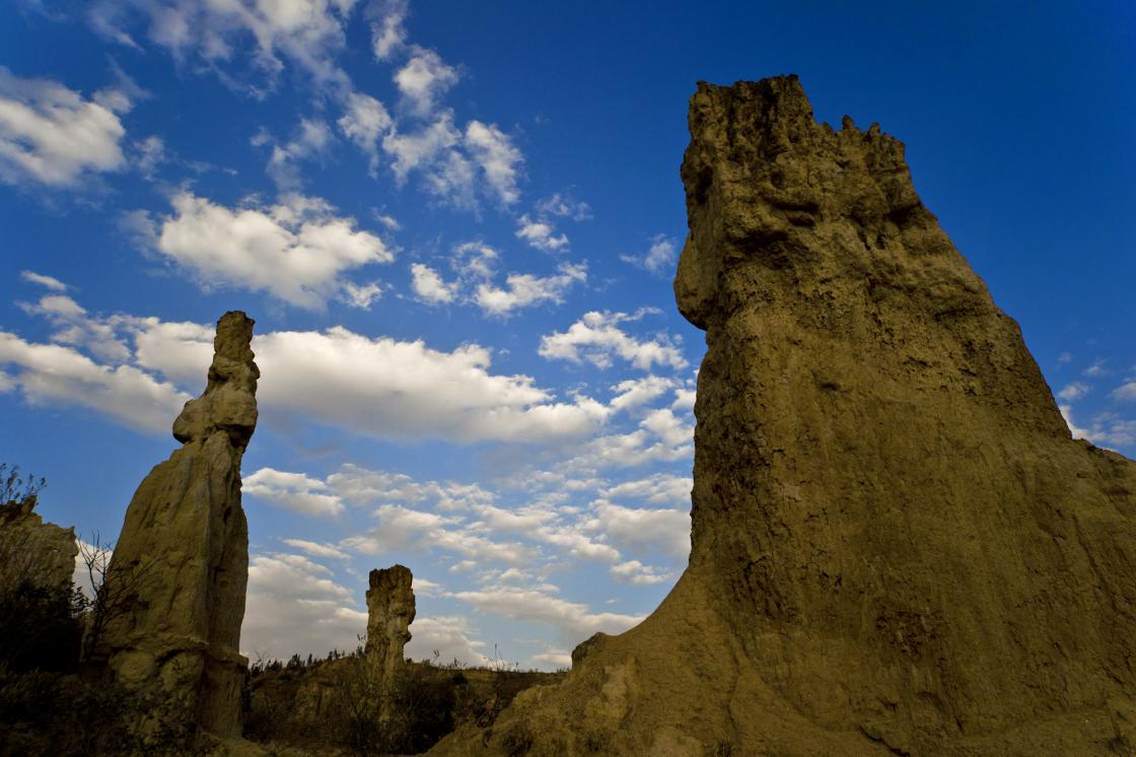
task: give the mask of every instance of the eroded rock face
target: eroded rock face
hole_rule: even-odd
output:
[[[672,592],[643,624],[618,637],[593,639],[564,684],[526,691],[487,733],[461,732],[439,746],[440,754],[513,753],[522,744],[528,754],[1129,754],[1136,746],[1136,463],[1072,438],[1015,322],[1001,311],[914,191],[901,143],[873,126],[864,133],[847,118],[839,131],[817,122],[796,76],[725,87],[701,84],[690,103],[691,142],[682,165],[690,229],[674,288],[681,313],[707,333],[708,351],[699,372],[690,565]]]
[[[368,614],[366,653],[374,661],[376,669],[385,681],[391,681],[396,673],[403,668],[405,662],[404,653],[405,645],[412,637],[408,629],[415,616],[415,599],[412,588],[413,579],[411,571],[404,566],[396,564],[390,568],[372,570],[369,575],[369,588],[366,594]]]
[[[240,691],[247,660],[239,654],[239,640],[244,611],[248,568],[247,521],[241,505],[240,460],[258,421],[255,394],[259,373],[250,347],[254,322],[241,312],[228,312],[219,320],[214,345],[215,353],[204,394],[186,404],[173,426],[174,437],[184,445],[151,471],[139,487],[128,508],[122,531],[115,548],[107,579],[120,595],[130,595],[129,611],[112,618],[97,647],[120,681],[134,688],[157,693],[177,712],[217,735],[227,737],[240,735]]]
[[[43,520],[34,510],[37,498],[33,495],[23,500],[0,504],[0,590],[14,589],[22,583],[49,589],[70,587],[75,568],[78,546],[73,528],[65,528]]]

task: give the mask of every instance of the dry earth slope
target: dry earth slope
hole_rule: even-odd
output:
[[[622,636],[590,640],[563,684],[527,690],[488,731],[462,730],[438,745],[437,754],[813,755],[896,754],[1133,754],[1136,742],[1136,463],[1072,438],[1015,322],[1002,312],[914,191],[901,142],[873,128],[861,132],[847,118],[839,131],[817,123],[796,76],[723,87],[701,83],[689,106],[691,140],[682,166],[690,228],[674,285],[680,311],[707,334],[708,351],[699,372],[691,557],[687,572],[652,616]]]

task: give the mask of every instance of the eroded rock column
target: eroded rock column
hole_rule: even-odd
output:
[[[173,425],[173,436],[184,445],[151,471],[132,498],[108,573],[108,587],[118,597],[129,597],[125,609],[111,618],[96,647],[120,682],[139,691],[159,695],[173,714],[191,719],[210,733],[228,737],[240,735],[240,689],[247,661],[238,651],[248,573],[247,521],[241,505],[241,459],[257,423],[256,387],[259,374],[251,347],[253,321],[241,312],[228,312],[218,322],[207,386],[202,396],[187,403]]]
[[[818,122],[796,76],[722,86],[700,83],[689,105],[690,143],[681,166],[690,228],[673,287],[680,312],[706,333],[707,351],[698,375],[690,565],[663,604],[640,625],[619,636],[592,638],[563,684],[524,691],[486,732],[468,728],[437,745],[439,754],[622,755],[1130,754],[1136,752],[1136,463],[1072,437],[1016,323],[1003,312],[915,192],[902,143],[873,126],[862,131],[847,117],[839,130]]]
[[[404,652],[405,644],[412,638],[408,628],[415,618],[415,599],[412,587],[413,580],[411,571],[403,565],[395,565],[390,568],[372,570],[369,575],[369,588],[366,594],[368,613],[367,640],[365,652],[373,660],[374,668],[385,681],[392,681],[405,664]]]

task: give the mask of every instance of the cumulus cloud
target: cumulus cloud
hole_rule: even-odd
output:
[[[362,150],[370,156],[369,170],[373,177],[378,174],[380,139],[389,132],[393,125],[391,117],[382,103],[375,98],[365,94],[353,92],[348,95],[344,114],[337,122],[340,130]]]
[[[532,247],[545,251],[552,252],[567,248],[569,241],[565,234],[555,234],[555,228],[550,222],[542,220],[535,220],[524,214],[518,221],[517,237],[523,240]]]
[[[242,652],[252,659],[287,658],[293,654],[322,656],[332,649],[354,650],[358,644],[357,636],[366,631],[367,613],[359,607],[359,598],[335,579],[330,569],[301,554],[252,554],[249,566],[245,616],[241,636]]]
[[[585,263],[560,265],[558,274],[545,277],[540,277],[529,274],[510,273],[506,278],[506,286],[502,288],[485,283],[478,286],[475,297],[477,303],[485,313],[497,316],[506,316],[516,309],[544,302],[562,303],[566,292],[574,283],[587,281],[587,269]]]
[[[472,343],[447,352],[430,349],[422,341],[404,342],[385,337],[371,339],[338,326],[323,332],[273,332],[258,337],[253,344],[263,375],[258,395],[264,405],[322,422],[389,438],[440,438],[462,441],[482,440],[531,441],[577,436],[593,431],[607,419],[605,407],[583,396],[569,403],[555,401],[550,393],[535,386],[530,376],[490,374],[490,351]]]
[[[323,482],[298,473],[291,473],[264,467],[243,478],[242,485],[245,494],[259,499],[306,515],[325,516],[337,516],[345,510],[340,497],[330,493]]]
[[[118,117],[131,109],[131,96],[123,89],[100,90],[90,100],[54,80],[17,77],[0,65],[0,181],[20,185],[30,182],[53,188],[74,187],[94,174],[121,170],[127,163],[121,147],[126,131]]]
[[[293,140],[286,143],[273,145],[266,171],[281,191],[298,191],[302,184],[297,162],[321,154],[327,149],[333,137],[330,127],[323,120],[302,118]],[[271,143],[271,139],[266,132],[262,131],[253,137],[254,146]]]
[[[405,653],[409,659],[428,660],[436,659],[443,664],[457,660],[461,665],[478,666],[488,666],[492,661],[484,653],[486,644],[472,637],[475,632],[467,619],[459,616],[446,616],[424,617],[418,616],[411,627],[412,639],[406,644]]]
[[[522,153],[513,144],[510,137],[494,124],[485,124],[474,119],[467,125],[465,133],[465,144],[476,163],[480,166],[487,182],[503,204],[508,205],[516,202],[520,195],[517,186],[519,168],[523,161]]]
[[[355,505],[372,505],[388,503],[414,503],[429,502],[433,508],[445,511],[465,510],[473,506],[492,502],[495,496],[478,485],[456,482],[418,481],[404,474],[372,470],[351,464],[343,464],[337,472],[327,477],[328,486],[347,501]]]
[[[331,206],[321,199],[290,194],[274,205],[230,208],[183,190],[171,198],[173,212],[152,227],[152,248],[195,275],[203,286],[235,286],[269,293],[279,299],[302,308],[313,309],[322,308],[330,297],[345,295],[344,272],[370,264],[391,262],[395,256],[380,238],[357,228],[354,218],[337,216]]]
[[[661,573],[654,567],[645,565],[637,560],[631,560],[610,567],[610,572],[617,580],[635,585],[653,585],[673,580],[673,574],[667,573]]]
[[[332,545],[328,544],[301,539],[293,538],[286,538],[281,541],[289,546],[300,550],[311,556],[319,558],[328,558],[340,560],[345,560],[349,558],[348,554]]]
[[[693,412],[696,399],[696,389],[679,388],[675,390],[675,399],[671,406],[672,410],[678,410],[688,412]]]
[[[689,506],[693,481],[691,477],[664,473],[659,473],[645,478],[626,481],[606,488],[603,492],[604,497],[614,499],[621,498],[654,504],[667,504],[671,503]]]
[[[459,76],[457,69],[445,63],[436,51],[415,46],[409,59],[392,77],[409,108],[418,115],[425,116],[434,111],[438,99],[451,87],[458,82]]]
[[[592,518],[584,525],[585,530],[601,535],[609,541],[625,549],[640,550],[660,549],[675,559],[686,559],[690,548],[690,519],[688,509],[636,508],[626,507],[602,500],[592,504]]]
[[[1136,380],[1135,380],[1124,383],[1112,392],[1112,396],[1118,399],[1125,400],[1136,400]]]
[[[142,49],[135,36],[142,32],[151,43],[166,49],[180,62],[193,61],[196,68],[213,71],[225,84],[261,97],[274,87],[286,61],[293,63],[324,87],[339,90],[349,90],[348,76],[334,63],[334,56],[344,45],[346,24],[356,0],[305,0],[301,2],[195,2],[191,0],[98,0],[88,5],[88,18],[96,32],[119,44]]]
[[[341,546],[367,555],[380,555],[397,549],[436,550],[457,554],[480,565],[497,562],[513,565],[524,565],[533,561],[537,554],[533,548],[520,543],[495,541],[465,528],[459,516],[445,516],[395,505],[382,505],[377,510],[378,525],[369,532],[344,539]]]
[[[168,431],[172,420],[190,396],[169,383],[159,381],[144,371],[129,365],[108,366],[99,364],[75,349],[60,345],[30,343],[13,334],[0,331],[0,365],[12,373],[6,375],[5,384],[17,388],[31,405],[60,404],[87,408],[130,427],[151,432]]]
[[[565,332],[557,332],[542,337],[538,354],[548,359],[560,359],[575,363],[585,360],[600,368],[611,367],[613,357],[618,357],[643,370],[650,370],[654,364],[668,365],[676,369],[684,368],[687,364],[675,340],[662,333],[654,339],[636,339],[620,328],[620,324],[639,320],[652,310],[643,309],[633,314],[591,311],[586,313]]]
[[[592,211],[589,204],[558,193],[539,200],[536,204],[537,212],[543,217],[553,216],[570,218],[576,221],[584,221],[592,219]]]
[[[674,380],[652,375],[639,379],[630,379],[620,382],[611,388],[617,393],[609,404],[613,411],[624,411],[631,410],[653,401],[665,393],[675,385]]]
[[[440,304],[453,302],[457,296],[458,288],[457,282],[446,283],[437,271],[423,264],[416,263],[411,266],[412,279],[411,284],[412,290],[418,299],[429,304]]]
[[[673,267],[676,257],[676,246],[674,240],[662,234],[653,237],[646,252],[641,254],[629,255],[621,255],[620,260],[644,269],[652,273],[658,273],[669,270]]]
[[[1087,394],[1091,388],[1083,382],[1074,382],[1067,385],[1059,391],[1057,395],[1060,400],[1073,401],[1079,399]]]
[[[405,342],[386,337],[367,337],[339,326],[323,331],[287,331],[258,334],[252,343],[262,375],[257,397],[267,416],[282,414],[386,438],[479,441],[537,442],[585,436],[603,426],[610,412],[603,404],[580,394],[562,402],[528,376],[491,374],[491,351],[476,344],[463,345],[450,352],[434,350],[421,341]],[[176,385],[199,387],[211,359],[212,325],[162,322],[158,319],[124,315],[93,317],[64,295],[48,295],[52,310],[72,312],[77,327],[55,334],[58,339],[76,338],[75,344],[89,350],[96,341],[91,334],[105,335],[110,364],[100,364],[78,351],[58,344],[31,344],[13,334],[4,334],[0,362],[19,371],[4,383],[22,386],[29,399],[39,402],[57,400],[86,405],[132,421],[130,425],[151,429],[166,427],[189,396]],[[37,304],[30,311],[47,316],[47,308]]]
[[[67,290],[68,286],[60,280],[50,276],[41,274],[28,270],[24,270],[20,272],[20,277],[23,281],[43,287],[51,291],[58,292],[63,292]]]
[[[573,602],[537,590],[507,586],[501,586],[475,591],[461,591],[453,593],[453,597],[481,611],[517,620],[544,623],[556,630],[563,641],[579,642],[598,632],[617,634],[642,621],[643,616],[591,611],[585,604]]]
[[[408,12],[408,4],[406,0],[388,0],[384,2],[375,4],[372,9],[372,15],[376,17],[371,26],[372,38],[372,47],[375,57],[381,61],[387,61],[397,52],[405,47],[407,36],[404,25]]]
[[[414,131],[403,131],[393,128],[382,138],[382,149],[392,158],[392,169],[398,182],[403,184],[412,172],[420,172],[425,190],[443,201],[460,208],[476,208],[478,195],[490,197],[508,206],[519,198],[518,182],[523,156],[510,139],[497,125],[471,121],[462,132],[455,124],[453,112],[446,108],[433,115],[430,122]]]

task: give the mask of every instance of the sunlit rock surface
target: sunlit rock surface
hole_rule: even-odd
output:
[[[404,651],[405,645],[412,638],[408,628],[415,618],[415,598],[412,588],[413,579],[411,571],[403,565],[395,565],[390,568],[372,570],[369,575],[369,588],[366,594],[368,615],[366,654],[374,660],[375,666],[385,680],[390,681],[405,664]]]
[[[690,142],[682,166],[690,229],[674,285],[679,309],[706,333],[708,349],[699,374],[690,565],[654,615],[622,636],[591,639],[564,684],[526,690],[489,730],[464,729],[439,745],[437,754],[622,755],[1133,754],[1136,744],[1136,463],[1072,438],[1015,322],[1002,312],[914,191],[901,143],[874,126],[862,132],[847,118],[839,131],[817,122],[796,76],[724,87],[700,83],[689,107]]]
[[[119,582],[118,591],[132,595],[131,610],[112,619],[100,643],[100,653],[122,683],[148,693],[159,693],[173,713],[191,719],[211,733],[225,737],[240,736],[240,692],[247,661],[238,651],[248,572],[248,541],[246,517],[241,505],[241,458],[258,421],[255,394],[259,374],[251,348],[253,321],[240,312],[228,312],[219,320],[214,344],[215,352],[204,394],[186,404],[173,426],[174,437],[184,445],[151,471],[132,498],[111,564],[107,582]]]

